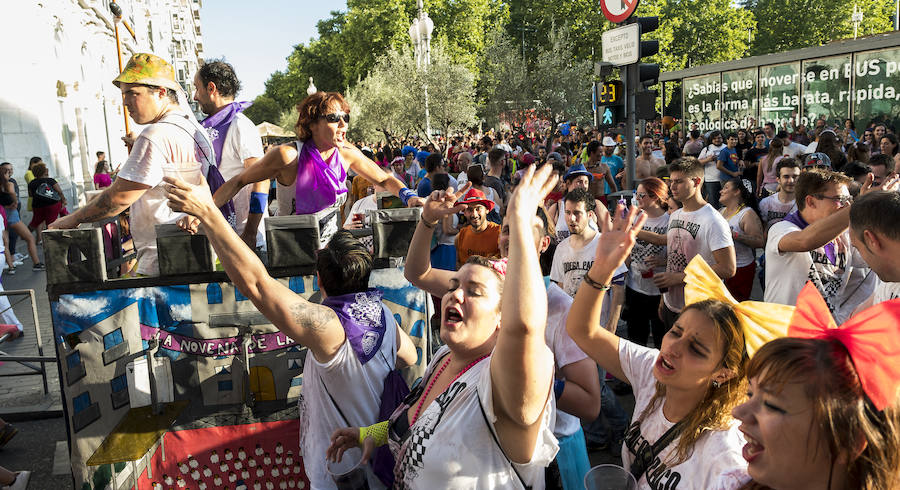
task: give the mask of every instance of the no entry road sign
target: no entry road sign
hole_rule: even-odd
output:
[[[616,23],[620,23],[624,21],[634,13],[638,5],[638,0],[601,0],[601,9],[605,17],[611,22]]]

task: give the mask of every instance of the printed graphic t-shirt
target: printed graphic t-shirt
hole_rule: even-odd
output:
[[[458,233],[455,241],[457,253],[457,259],[459,267],[465,263],[468,258],[473,255],[480,255],[489,258],[494,258],[499,257],[499,249],[498,240],[500,232],[500,225],[488,221],[486,229],[481,232],[477,232],[470,226],[466,226]]]
[[[735,421],[727,430],[707,430],[698,440],[690,457],[680,464],[671,465],[679,439],[673,440],[648,467],[638,484],[639,490],[706,490],[714,487],[724,473],[745,470],[747,465],[741,454],[742,448],[746,442],[738,429],[739,422]],[[657,381],[652,370],[660,351],[619,339],[619,359],[625,375],[634,390],[635,404],[634,414],[622,447],[622,460],[624,468],[629,468],[638,452],[645,444],[652,445],[675,424],[665,418],[662,408],[664,399],[644,418],[640,419],[655,393]]]
[[[708,203],[696,211],[688,212],[683,209],[679,209],[672,213],[669,221],[667,235],[667,272],[683,272],[692,258],[697,255],[701,255],[708,264],[713,265],[715,261],[712,255],[714,251],[733,246],[733,241],[729,225],[722,215]],[[665,304],[672,312],[680,312],[684,306],[684,285],[671,287],[663,296]]]
[[[544,469],[558,452],[558,443],[552,432],[552,395],[547,399],[530,461],[524,464],[510,463],[490,433],[497,419],[493,403],[490,364],[493,359],[489,356],[466,371],[422,411],[402,440],[397,440],[395,432],[391,429],[389,444],[397,462],[395,468],[395,488],[402,490],[427,489],[523,489],[519,474],[526,485],[535,489],[543,488]],[[443,363],[450,349],[444,346],[435,355],[423,379],[427,379],[439,363]],[[401,415],[398,409],[392,416],[392,420]]]

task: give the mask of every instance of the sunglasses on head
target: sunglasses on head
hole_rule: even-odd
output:
[[[350,116],[348,113],[340,112],[334,112],[336,113],[331,113],[320,116],[320,117],[325,119],[329,123],[338,123],[342,118],[345,123],[349,124],[350,120]]]

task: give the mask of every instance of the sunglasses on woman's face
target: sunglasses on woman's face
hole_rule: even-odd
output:
[[[342,119],[348,125],[350,121],[350,115],[346,113],[342,112],[334,112],[336,113],[330,113],[320,117],[323,118],[329,123],[338,123]]]

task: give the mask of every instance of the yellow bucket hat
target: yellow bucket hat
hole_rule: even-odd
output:
[[[113,80],[113,84],[119,87],[120,83],[124,83],[143,84],[167,88],[179,91],[183,90],[179,83],[176,81],[174,69],[171,64],[156,55],[145,53],[138,53],[133,55],[119,76]]]

